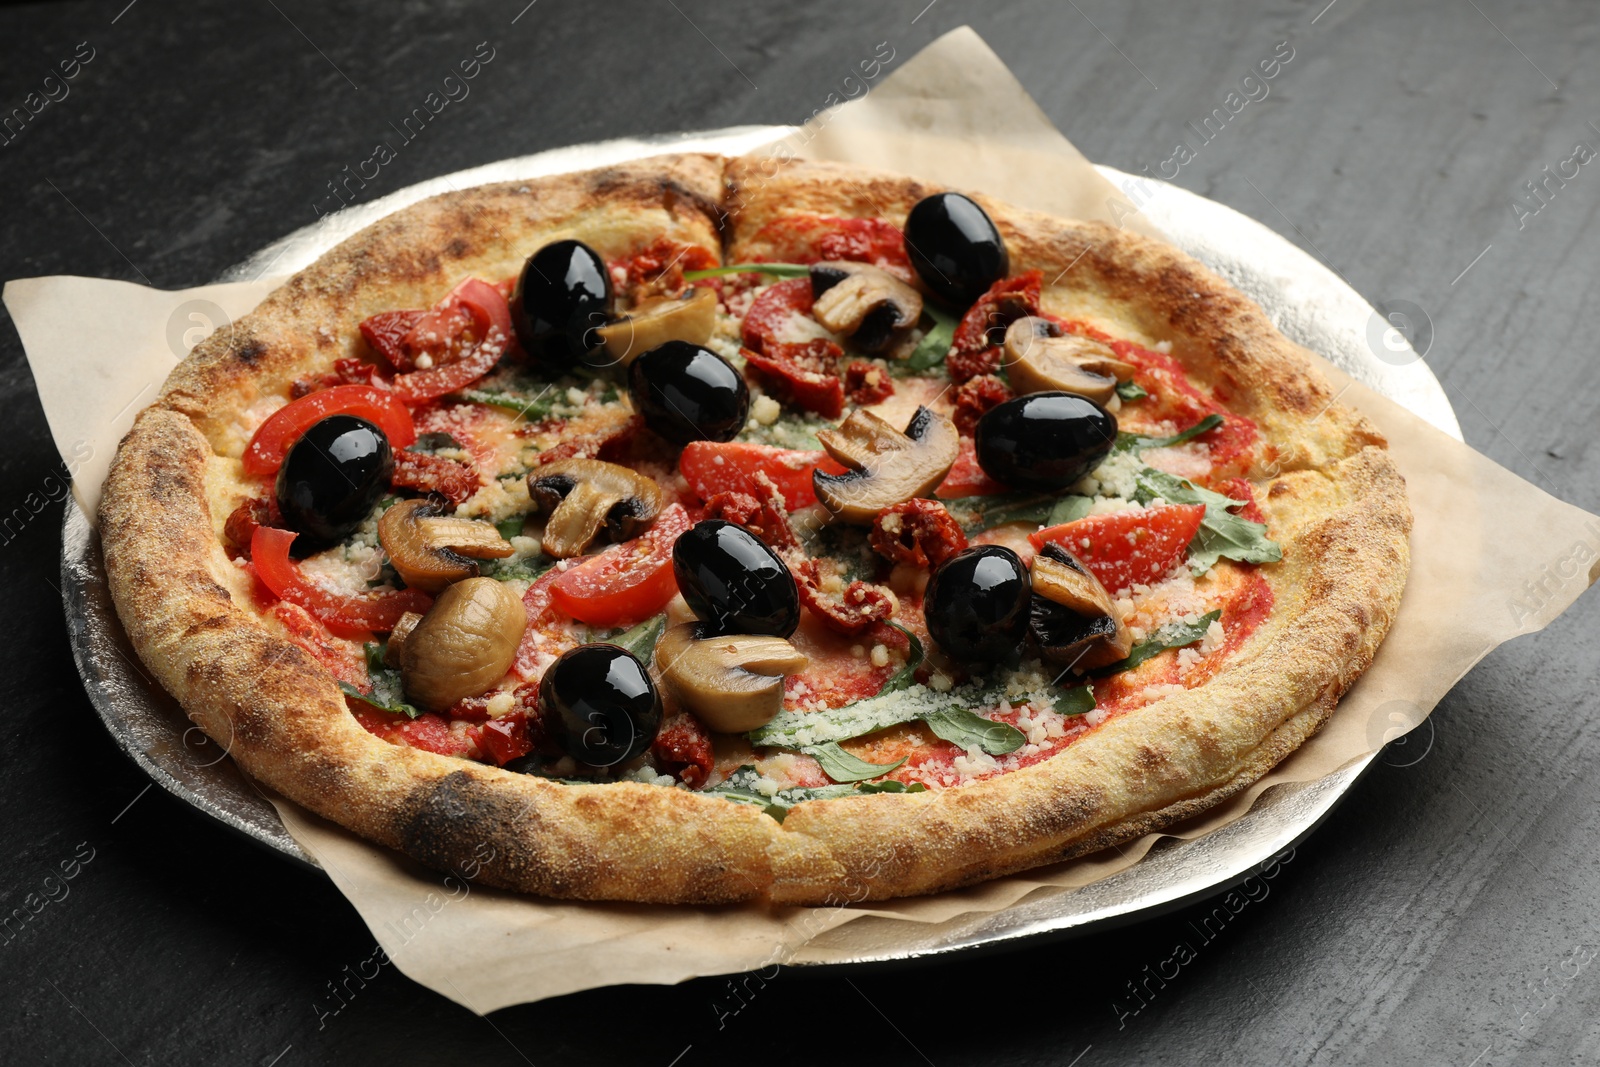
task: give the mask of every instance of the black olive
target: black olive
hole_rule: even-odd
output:
[[[1009,273],[1009,255],[1005,244],[993,221],[975,202],[960,193],[946,192],[919,200],[908,215],[904,231],[907,253],[914,268],[926,287],[950,305],[965,310],[989,288]]]
[[[977,424],[974,440],[978,465],[991,477],[1011,487],[1044,491],[1064,490],[1100,464],[1117,440],[1118,424],[1115,416],[1087,398],[1066,392],[1040,392],[1008,400],[985,413]]]
[[[569,239],[547,244],[528,258],[510,303],[517,339],[531,359],[560,367],[571,366],[601,344],[597,331],[611,315],[612,289],[609,271],[598,253],[580,241]]]
[[[795,580],[785,563],[765,544],[744,528],[724,520],[705,520],[680,536],[673,546],[673,564],[678,587],[692,611],[718,633],[762,634],[788,638],[797,628],[801,610]]]
[[[1016,653],[1028,631],[1032,595],[1030,573],[1016,552],[1003,546],[985,545],[968,548],[950,557],[934,571],[926,589],[924,604],[926,621],[931,637],[948,656],[963,663],[1000,663]]]
[[[672,340],[637,356],[629,366],[629,385],[634,405],[651,429],[673,443],[683,444],[696,440],[728,441],[738,434],[745,424],[750,406],[749,391],[743,376],[716,352],[686,341]]]
[[[597,767],[609,767],[632,759],[650,748],[661,723],[662,711],[658,694],[644,665],[626,650],[614,644],[585,644],[562,654],[540,679],[539,706],[543,723],[562,750],[581,763]]]
[[[340,542],[367,519],[380,496],[387,489],[393,465],[392,449],[383,431],[372,423],[347,413],[328,416],[311,426],[290,448],[276,478],[276,500],[288,527],[303,534],[293,544],[294,555],[301,555]]]

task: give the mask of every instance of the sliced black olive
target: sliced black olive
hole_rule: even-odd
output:
[[[630,760],[648,750],[659,729],[662,713],[659,697],[646,669],[633,655],[616,644],[586,644],[562,654],[540,680],[539,699],[541,716],[555,742],[576,761],[595,767],[609,767]]]
[[[748,417],[750,402],[748,387],[742,375],[717,353],[687,341],[673,340],[640,355],[629,366],[629,385],[634,405],[651,429],[674,443],[683,444],[696,440],[728,441],[739,433]]]
[[[1070,393],[1055,391],[1030,394],[1002,403],[983,415],[977,425],[974,440],[978,464],[992,478],[1015,488],[1051,491],[1067,488],[1100,464],[1117,440],[1117,418],[1089,399]]]
[[[705,520],[680,536],[673,546],[673,564],[678,587],[692,611],[718,634],[757,634],[786,638],[795,632],[800,616],[798,590],[788,566],[764,543],[742,527],[724,520]]]
[[[388,485],[393,465],[392,449],[383,431],[372,423],[350,414],[328,416],[310,427],[289,450],[276,478],[277,504],[288,526],[302,534],[293,544],[294,554],[300,556],[342,541],[365,520]]]
[[[581,241],[569,239],[547,244],[528,258],[510,303],[517,339],[526,353],[536,361],[559,367],[572,366],[602,343],[598,331],[611,316],[612,290],[609,272],[599,254]]]
[[[1028,571],[1015,551],[995,544],[972,547],[953,555],[934,571],[925,592],[925,614],[930,636],[949,657],[964,663],[998,663],[1017,653],[1026,635],[1030,618],[1031,587]]]
[[[963,194],[948,192],[924,198],[912,208],[905,225],[905,244],[913,267],[929,290],[953,307],[963,309],[974,303],[986,290],[1009,273],[1009,254],[997,227],[981,207]]]

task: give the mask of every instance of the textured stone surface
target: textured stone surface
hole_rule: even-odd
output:
[[[712,5],[704,0],[601,6],[558,0],[425,4],[210,3],[189,9],[117,0],[0,8],[0,112],[10,112],[85,40],[95,57],[0,153],[0,278],[67,272],[190,286],[312,218],[330,180],[360,161],[484,39],[497,51],[464,100],[451,104],[368,185],[364,199],[444,171],[569,143],[653,131],[804,120],[882,40],[903,60],[941,31],[971,21],[1091,159],[1152,172],[1281,40],[1295,49],[1264,100],[1249,103],[1181,168],[1177,181],[1259,219],[1323,259],[1375,304],[1408,302],[1431,319],[1430,356],[1475,447],[1572,502],[1600,511],[1593,293],[1599,176],[1589,166],[1519,219],[1511,198],[1584,142],[1597,146],[1593,12],[1578,3],[1457,2],[1260,4],[958,3]],[[236,838],[164,795],[117,753],[92,715],[72,667],[56,589],[59,504],[0,543],[9,637],[0,694],[10,751],[0,765],[0,913],[9,913],[78,855],[78,871],[33,918],[0,936],[1,1060],[7,1063],[722,1063],[759,1056],[762,1063],[1449,1063],[1467,1065],[1593,1062],[1600,1057],[1596,841],[1600,832],[1595,634],[1600,598],[1588,596],[1546,633],[1505,645],[1470,673],[1432,716],[1432,736],[1389,754],[1254,901],[1206,933],[1209,904],[1076,941],[898,971],[779,977],[738,1002],[722,980],[599,991],[477,1018],[386,969],[331,1016],[328,985],[372,955],[372,938],[329,885]],[[0,388],[11,426],[0,460],[0,514],[44,487],[57,463],[13,330],[0,330]],[[1167,962],[1180,941],[1194,950],[1182,967]]]

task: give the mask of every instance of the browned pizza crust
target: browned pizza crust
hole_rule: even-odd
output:
[[[1053,758],[998,777],[940,791],[804,802],[779,824],[754,807],[682,790],[631,783],[567,785],[384,742],[357,725],[331,675],[254,611],[216,536],[215,455],[237,455],[244,444],[236,413],[346,353],[357,320],[383,309],[427,304],[463,275],[511,276],[529,250],[557,236],[578,235],[609,256],[662,235],[715,248],[724,163],[702,157],[665,157],[596,172],[464,191],[421,202],[358,234],[273,294],[220,344],[202,343],[123,442],[102,498],[101,529],[112,593],[138,653],[190,714],[246,771],[316,812],[432,866],[461,868],[493,848],[480,881],[555,897],[697,903],[755,900],[801,904],[910,895],[964,885],[1105,847],[1201,811],[1258,779],[1318,728],[1369,662],[1397,610],[1407,568],[1410,515],[1402,481],[1370,424],[1335,401],[1325,382],[1257,308],[1200,265],[1168,246],[1103,226],[1057,220],[983,201],[1006,235],[1015,269],[1046,268],[1046,306],[1147,344],[1166,339],[1188,372],[1259,423],[1278,449],[1264,452],[1254,472],[1260,501],[1285,558],[1261,571],[1277,597],[1273,612],[1207,684],[1110,720]],[[818,164],[796,164],[771,177],[729,164],[730,260],[760,256],[759,229],[780,214],[878,215],[899,223],[914,200],[937,189],[907,179]]]

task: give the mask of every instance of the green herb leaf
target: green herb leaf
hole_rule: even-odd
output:
[[[810,272],[809,265],[783,263],[747,263],[745,264],[734,264],[699,270],[685,271],[683,276],[686,281],[696,281],[712,277],[743,273],[760,273],[782,278],[808,277]]]
[[[1246,503],[1194,485],[1189,481],[1164,472],[1148,468],[1137,474],[1135,498],[1141,503],[1148,503],[1158,497],[1174,504],[1203,504],[1206,509],[1200,528],[1189,547],[1189,563],[1194,574],[1202,574],[1222,558],[1254,563],[1278,562],[1282,557],[1281,547],[1266,536],[1266,526],[1235,515],[1227,509]]]
[[[519,515],[495,523],[496,529],[502,538],[509,540],[513,537],[522,535],[526,516]]]
[[[654,649],[666,626],[666,617],[664,613],[640,623],[616,636],[606,639],[610,643],[623,647],[643,663],[648,664]]]
[[[968,534],[1015,522],[1027,522],[1037,525],[1046,523],[1062,500],[1056,496],[1026,493],[1003,493],[945,499],[941,501]]]
[[[807,746],[852,739],[895,725],[915,720],[920,715],[917,702],[899,698],[896,692],[885,692],[835,708],[812,712],[782,711],[771,721],[746,735],[753,745],[800,750]],[[952,706],[958,702],[951,698]]]
[[[856,791],[863,794],[889,793],[893,794],[918,793],[927,791],[927,786],[921,782],[914,782],[909,784],[893,779],[888,779],[883,781],[869,782],[861,782],[856,785]]]
[[[1085,685],[1066,690],[1056,697],[1053,703],[1054,709],[1057,713],[1065,717],[1072,717],[1084,714],[1094,709],[1096,702],[1092,686]]]
[[[1131,433],[1119,433],[1113,451],[1120,452],[1175,446],[1191,440],[1222,424],[1224,420],[1221,415],[1213,413],[1183,431],[1168,437],[1152,437]]]
[[[506,410],[526,421],[537,422],[549,417],[555,407],[563,398],[563,393],[552,384],[537,393],[482,388],[466,389],[457,394],[466,400]]]
[[[879,765],[861,759],[846,751],[837,742],[829,742],[822,745],[807,747],[802,751],[816,759],[824,772],[835,782],[852,783],[880,777],[893,771],[906,762],[906,756],[890,764]]]
[[[1044,521],[1045,526],[1054,526],[1084,518],[1089,515],[1093,504],[1092,498],[1079,495],[1066,495],[1059,500]]]
[[[1115,673],[1132,669],[1164,650],[1184,647],[1201,641],[1212,623],[1220,618],[1221,610],[1214,610],[1191,622],[1174,621],[1165,624],[1144,641],[1134,645],[1127,658],[1105,668],[1104,673]]]
[[[904,363],[890,364],[893,369],[902,369],[908,373],[923,373],[943,364],[953,341],[953,334],[958,323],[957,318],[926,304],[923,311],[932,319],[932,325]]]
[[[882,695],[906,689],[915,682],[915,672],[925,659],[925,650],[921,641],[911,630],[899,624],[891,622],[887,624],[907,635],[909,645],[906,663],[885,682],[877,695]]]
[[[370,693],[364,693],[349,683],[340,681],[339,686],[347,695],[392,714],[403,714],[414,720],[422,714],[420,710],[405,701],[399,672],[386,666],[383,661],[385,644],[369,642],[364,645],[364,653],[372,687]]]
[[[1116,393],[1122,400],[1130,402],[1145,398],[1150,394],[1136,382],[1130,379],[1116,384]]]
[[[727,800],[758,805],[771,817],[781,823],[790,808],[806,800],[835,798],[854,794],[857,788],[849,783],[820,787],[783,790],[771,796],[759,792],[754,786],[759,775],[753,766],[745,765],[736,769],[721,783],[704,791],[706,794],[720,796]]]
[[[486,560],[479,562],[480,575],[503,581],[519,580],[531,582],[536,580],[559,562],[540,554],[531,556],[512,562],[508,560]]]
[[[1016,727],[984,717],[964,708],[952,707],[928,713],[921,718],[936,736],[963,749],[976,745],[989,755],[1000,755],[1014,751],[1026,742],[1026,737]]]

